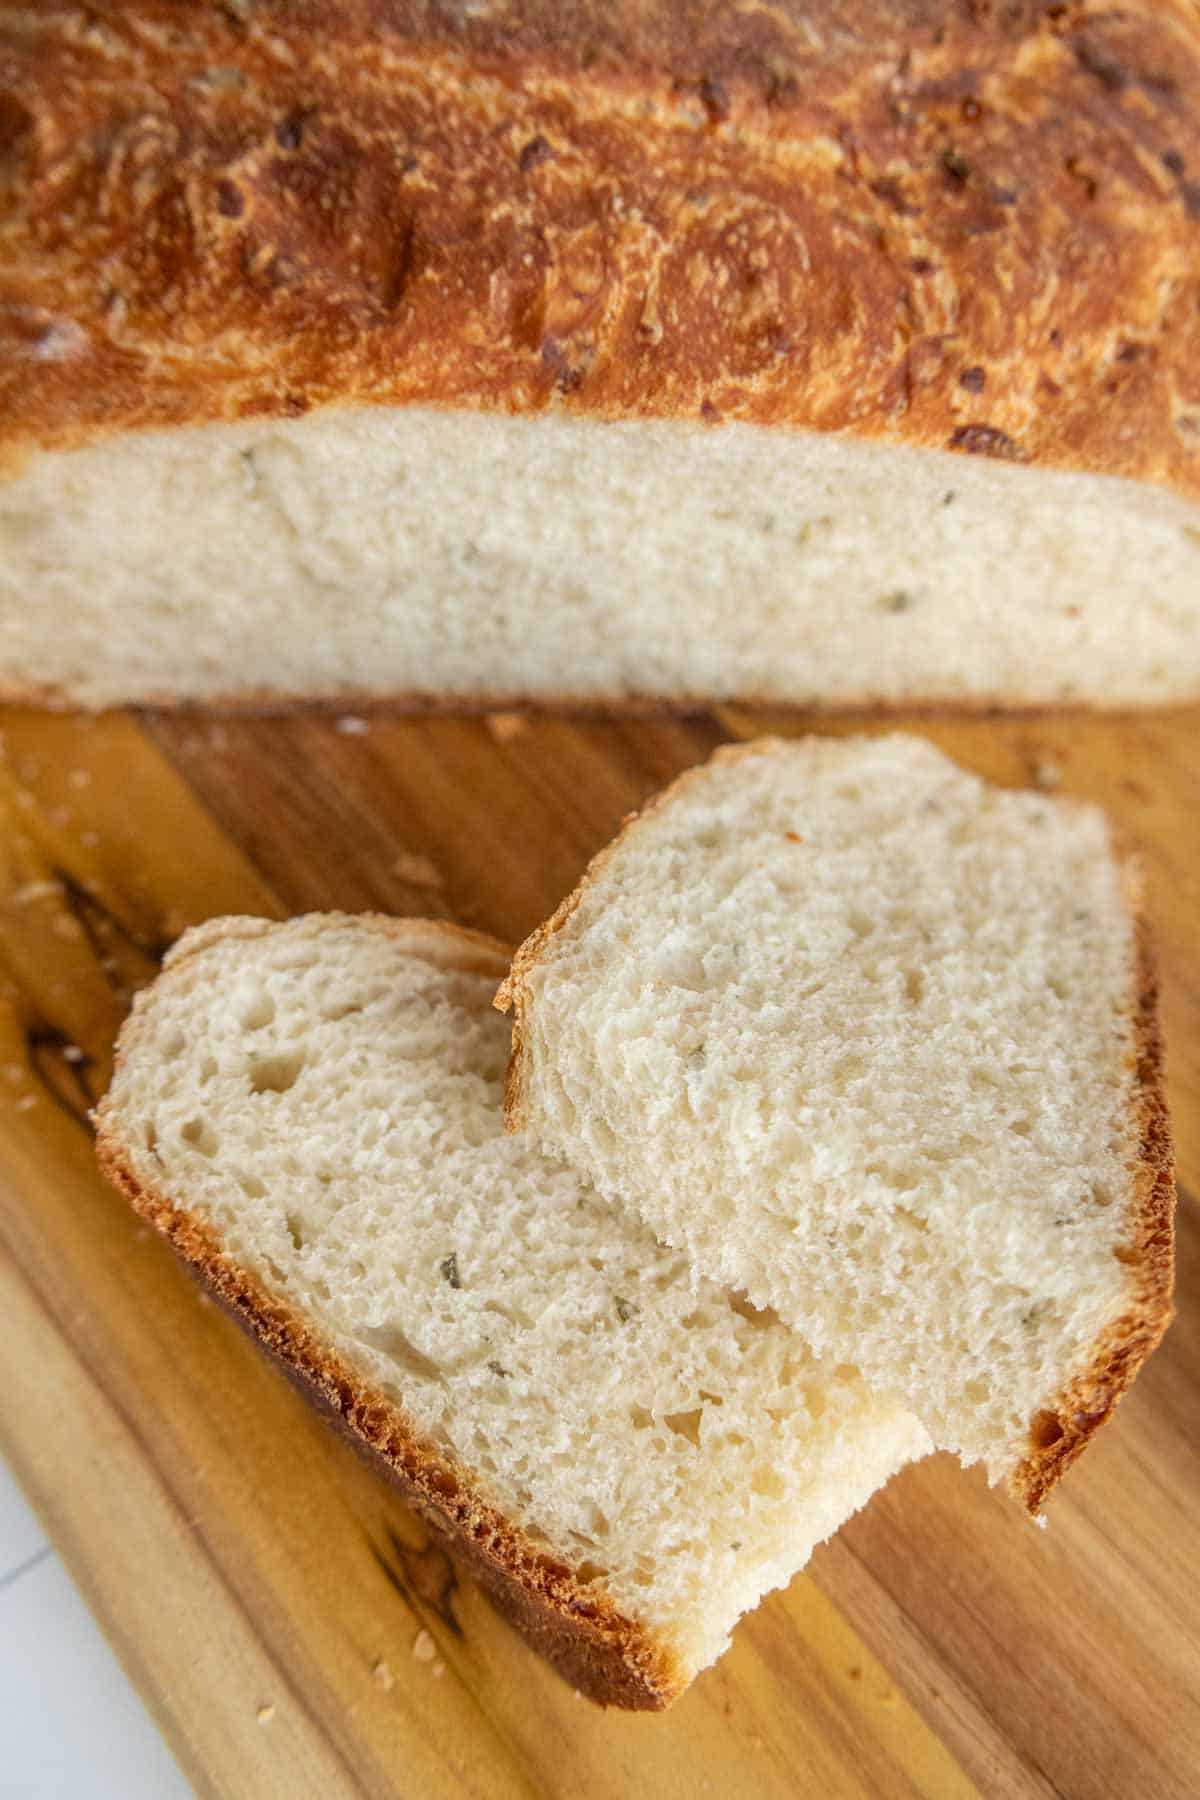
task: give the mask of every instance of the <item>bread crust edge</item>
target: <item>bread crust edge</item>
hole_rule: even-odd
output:
[[[369,1382],[291,1306],[280,1300],[224,1250],[219,1234],[192,1209],[175,1205],[167,1193],[145,1185],[131,1169],[103,1102],[97,1110],[96,1156],[103,1174],[135,1211],[161,1234],[199,1282],[370,1465],[383,1474],[422,1517],[449,1553],[475,1577],[504,1617],[563,1678],[595,1703],[635,1711],[662,1711],[692,1680],[674,1647],[577,1579],[573,1568],[534,1542],[474,1488],[471,1471],[425,1440],[402,1407]],[[418,950],[441,946],[457,968],[493,976],[508,962],[507,948],[488,936],[438,921],[394,919],[371,914],[351,916],[387,926],[389,937],[412,937]],[[195,928],[168,954],[168,970],[227,937],[258,935],[258,920],[217,919]],[[118,1043],[117,1067],[126,1053]],[[262,931],[277,922],[263,919]]]
[[[1159,1344],[1173,1316],[1175,1173],[1165,1089],[1164,1051],[1158,1011],[1158,974],[1153,932],[1144,909],[1143,886],[1137,859],[1118,845],[1127,877],[1127,895],[1133,916],[1135,984],[1133,1046],[1136,1067],[1134,1101],[1138,1148],[1132,1200],[1128,1210],[1129,1237],[1120,1247],[1121,1260],[1137,1273],[1127,1309],[1097,1338],[1091,1359],[1050,1407],[1030,1421],[1031,1449],[1008,1477],[1009,1490],[1036,1517],[1047,1496],[1112,1413],[1150,1354]]]
[[[1129,1217],[1130,1236],[1121,1248],[1136,1276],[1127,1307],[1096,1340],[1089,1360],[1053,1402],[1029,1420],[1029,1448],[1004,1479],[1009,1492],[1034,1518],[1040,1514],[1048,1495],[1109,1417],[1164,1334],[1173,1316],[1175,1171],[1165,1089],[1164,1052],[1158,1010],[1158,975],[1153,933],[1145,908],[1143,876],[1136,852],[1113,835],[1113,848],[1124,876],[1125,896],[1132,921],[1134,958],[1133,1049],[1136,1070],[1134,1102],[1138,1147]],[[703,775],[710,762],[732,762],[773,751],[790,740],[764,738],[718,748],[706,762],[686,771],[624,819],[615,837],[590,861],[579,882],[550,917],[519,945],[493,1002],[499,1011],[512,1013],[512,1046],[505,1082],[505,1123],[510,1132],[530,1124],[528,1095],[530,990],[529,975],[619,846],[662,805]]]
[[[497,713],[517,713],[532,720],[564,716],[583,719],[666,720],[709,715],[724,708],[826,718],[891,718],[915,713],[945,719],[1142,717],[1189,710],[1200,702],[1200,683],[1190,683],[1168,697],[1150,696],[1111,702],[1101,696],[1064,698],[1048,695],[1038,698],[993,693],[949,695],[929,691],[897,696],[867,693],[858,697],[828,696],[815,692],[787,697],[750,694],[586,694],[566,692],[541,697],[510,689],[459,693],[413,690],[380,693],[351,689],[304,694],[258,689],[232,691],[204,697],[156,693],[118,700],[97,700],[76,689],[46,683],[7,681],[0,675],[0,705],[96,715],[113,711],[212,718],[362,715],[368,718],[483,717]]]
[[[246,21],[217,6],[190,8],[185,36],[163,0],[127,0],[107,29],[127,53],[84,59],[64,9],[39,7],[9,47],[7,83],[40,114],[40,132],[17,130],[7,262],[19,328],[2,435],[7,443],[82,441],[123,426],[237,416],[288,417],[336,399],[453,397],[530,412],[553,405],[581,414],[727,416],[810,423],[1039,464],[1121,470],[1197,496],[1196,466],[1176,421],[1175,396],[1194,400],[1195,314],[1188,282],[1198,48],[1190,0],[1151,1],[1080,17],[956,5],[780,6],[517,4],[474,9],[391,0],[296,5],[260,0]],[[70,320],[77,332],[37,355],[44,313]],[[729,229],[762,246],[770,282],[726,241]],[[339,179],[337,231],[314,202]],[[1035,61],[1038,104],[1023,98],[1046,25],[1054,53]],[[1084,170],[1096,163],[1143,172],[1096,184]],[[970,290],[1007,293],[1003,309],[963,303]],[[970,165],[957,155],[962,109],[970,116]],[[78,228],[54,230],[68,191]],[[1167,65],[1171,82],[1141,81],[1138,70]]]

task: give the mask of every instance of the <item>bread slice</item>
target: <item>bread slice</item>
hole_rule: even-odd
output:
[[[0,490],[0,695],[98,707],[123,703],[472,705],[569,703],[608,708],[729,700],[811,704],[1158,704],[1200,695],[1200,506],[1146,485],[745,423],[519,417],[422,408],[324,410],[305,418],[133,433],[84,448],[40,454]]]
[[[536,1647],[592,1699],[631,1708],[662,1708],[725,1647],[737,1616],[804,1565],[810,1552],[928,1439],[899,1405],[874,1398],[851,1368],[820,1369],[792,1332],[742,1299],[693,1278],[685,1260],[599,1200],[574,1174],[504,1133],[501,1100],[509,1033],[489,1004],[508,954],[491,940],[441,924],[321,914],[278,925],[255,919],[218,920],[184,936],[122,1030],[114,1081],[96,1116],[102,1168],[254,1334],[388,1471]]]
[[[762,742],[722,752],[667,790],[596,859],[578,889],[520,950],[496,1003],[516,1008],[507,1116],[627,1205],[710,1276],[775,1309],[826,1359],[852,1359],[870,1383],[910,1404],[941,1446],[985,1463],[1032,1511],[1107,1416],[1164,1330],[1171,1308],[1173,1182],[1152,960],[1137,863],[1117,849],[1098,809],[1036,793],[1000,791],[962,771],[922,740],[890,738]]]
[[[53,4],[0,9],[3,195],[0,215],[0,695],[68,704],[656,704],[728,699],[824,705],[1155,705],[1200,697],[1200,310],[1195,303],[1200,113],[1200,11],[1195,0],[1122,0],[1121,6],[943,0],[486,0],[122,0],[94,12]]]

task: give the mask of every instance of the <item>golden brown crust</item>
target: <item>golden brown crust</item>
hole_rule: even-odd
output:
[[[1200,498],[1200,16],[1191,0],[986,4],[981,0],[777,0],[501,0],[469,9],[444,0],[96,0],[88,7],[19,8],[0,29],[0,454],[13,466],[28,448],[78,444],[117,430],[389,402],[533,410],[553,405],[602,417],[739,418],[1149,479]]]
[[[1008,1477],[1009,1491],[1036,1517],[1049,1493],[1108,1417],[1164,1334],[1172,1316],[1175,1184],[1172,1146],[1166,1102],[1154,937],[1146,914],[1141,868],[1135,853],[1125,843],[1113,842],[1121,863],[1133,938],[1133,1038],[1136,1075],[1134,1101],[1138,1148],[1129,1209],[1129,1235],[1116,1254],[1130,1272],[1129,1305],[1098,1339],[1089,1362],[1051,1409],[1041,1410],[1030,1422],[1030,1448]],[[552,938],[564,928],[589,887],[630,831],[637,830],[658,807],[704,776],[708,763],[687,771],[625,820],[613,840],[592,859],[578,884],[552,915],[518,947],[493,1002],[499,1010],[513,1013],[512,1049],[505,1080],[505,1121],[510,1132],[529,1126],[527,1044],[531,996],[528,977]],[[765,738],[719,748],[709,761],[730,762],[767,752],[787,741]]]
[[[258,689],[201,699],[160,693],[121,703],[121,709],[139,713],[180,713],[202,717],[278,717],[301,714],[380,718],[418,716],[484,717],[499,713],[515,713],[533,719],[566,715],[613,720],[695,717],[734,707],[739,714],[761,711],[771,717],[835,714],[842,719],[912,716],[953,719],[1002,718],[1007,721],[1053,713],[1054,717],[1139,715],[1152,708],[1157,715],[1195,707],[1195,698],[1120,702],[1119,706],[1081,697],[1036,700],[1000,694],[941,696],[924,691],[901,697],[833,698],[818,692],[796,697],[687,694],[675,697],[645,694],[531,696],[507,691],[460,693],[409,691],[385,694],[347,688],[323,694],[298,694]],[[43,708],[51,712],[107,711],[71,689],[0,681],[0,705]]]
[[[1070,1384],[1056,1404],[1031,1421],[1031,1449],[1009,1478],[1010,1489],[1036,1517],[1047,1495],[1113,1411],[1148,1356],[1156,1348],[1173,1316],[1175,1174],[1165,1090],[1163,1047],[1158,1012],[1158,978],[1152,931],[1144,910],[1140,869],[1127,864],[1129,902],[1134,907],[1136,1107],[1138,1154],[1126,1242],[1117,1250],[1120,1261],[1130,1269],[1132,1289],[1127,1310],[1102,1334],[1088,1367]]]
[[[98,1112],[97,1154],[102,1171],[139,1213],[160,1231],[213,1295],[362,1452],[390,1478],[534,1648],[580,1691],[600,1704],[635,1710],[663,1710],[689,1681],[671,1647],[577,1578],[571,1567],[547,1553],[476,1491],[471,1472],[422,1439],[405,1412],[226,1252],[212,1225],[161,1191],[144,1186],[132,1170],[103,1103]],[[507,960],[506,948],[487,936],[439,922],[370,917],[413,948],[472,972],[494,976]],[[215,920],[188,933],[171,954],[178,961],[200,952],[222,937],[254,935],[271,927],[269,920]]]
[[[290,922],[308,926],[307,934],[318,938],[331,923],[361,925],[392,940],[401,949],[460,972],[495,978],[509,967],[511,949],[487,933],[442,920],[367,912],[353,913],[326,910]],[[276,919],[240,914],[214,917],[186,930],[165,954],[163,968],[174,968],[190,956],[203,952],[219,942],[264,936],[279,927]]]

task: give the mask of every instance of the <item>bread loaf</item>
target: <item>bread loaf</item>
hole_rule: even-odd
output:
[[[20,8],[0,22],[0,694],[60,702],[418,703],[768,701],[1149,704],[1200,693],[1200,17],[1192,0],[1131,0],[1130,5],[790,0],[768,7],[714,0],[338,0],[97,0],[96,5]]]
[[[773,1307],[825,1359],[853,1361],[872,1385],[911,1406],[939,1445],[981,1462],[1033,1512],[1118,1401],[1170,1318],[1173,1189],[1152,961],[1136,863],[1116,850],[1099,810],[1039,793],[998,791],[959,769],[924,741],[896,736],[869,740],[768,741],[724,752],[678,781],[597,858],[578,889],[518,953],[498,1003],[516,1008],[508,1117],[640,1216],[714,1280],[744,1288],[756,1305]]]
[[[325,914],[278,925],[251,919],[216,921],[186,935],[123,1029],[113,1084],[97,1115],[99,1156],[108,1174],[251,1331],[393,1477],[540,1651],[591,1698],[630,1708],[662,1708],[724,1648],[738,1616],[803,1566],[813,1548],[928,1440],[906,1410],[872,1396],[852,1369],[824,1369],[776,1318],[700,1279],[641,1226],[606,1206],[573,1173],[505,1134],[500,1101],[509,1034],[489,1003],[508,956],[490,940],[438,924]]]

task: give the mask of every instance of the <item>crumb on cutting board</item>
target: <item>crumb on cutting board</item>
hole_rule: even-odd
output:
[[[403,852],[394,859],[392,869],[397,878],[410,885],[419,887],[440,888],[444,886],[444,878],[431,859],[418,853]]]
[[[510,741],[526,732],[530,726],[528,716],[522,713],[510,711],[489,713],[486,717],[486,727],[494,740],[501,743]]]

